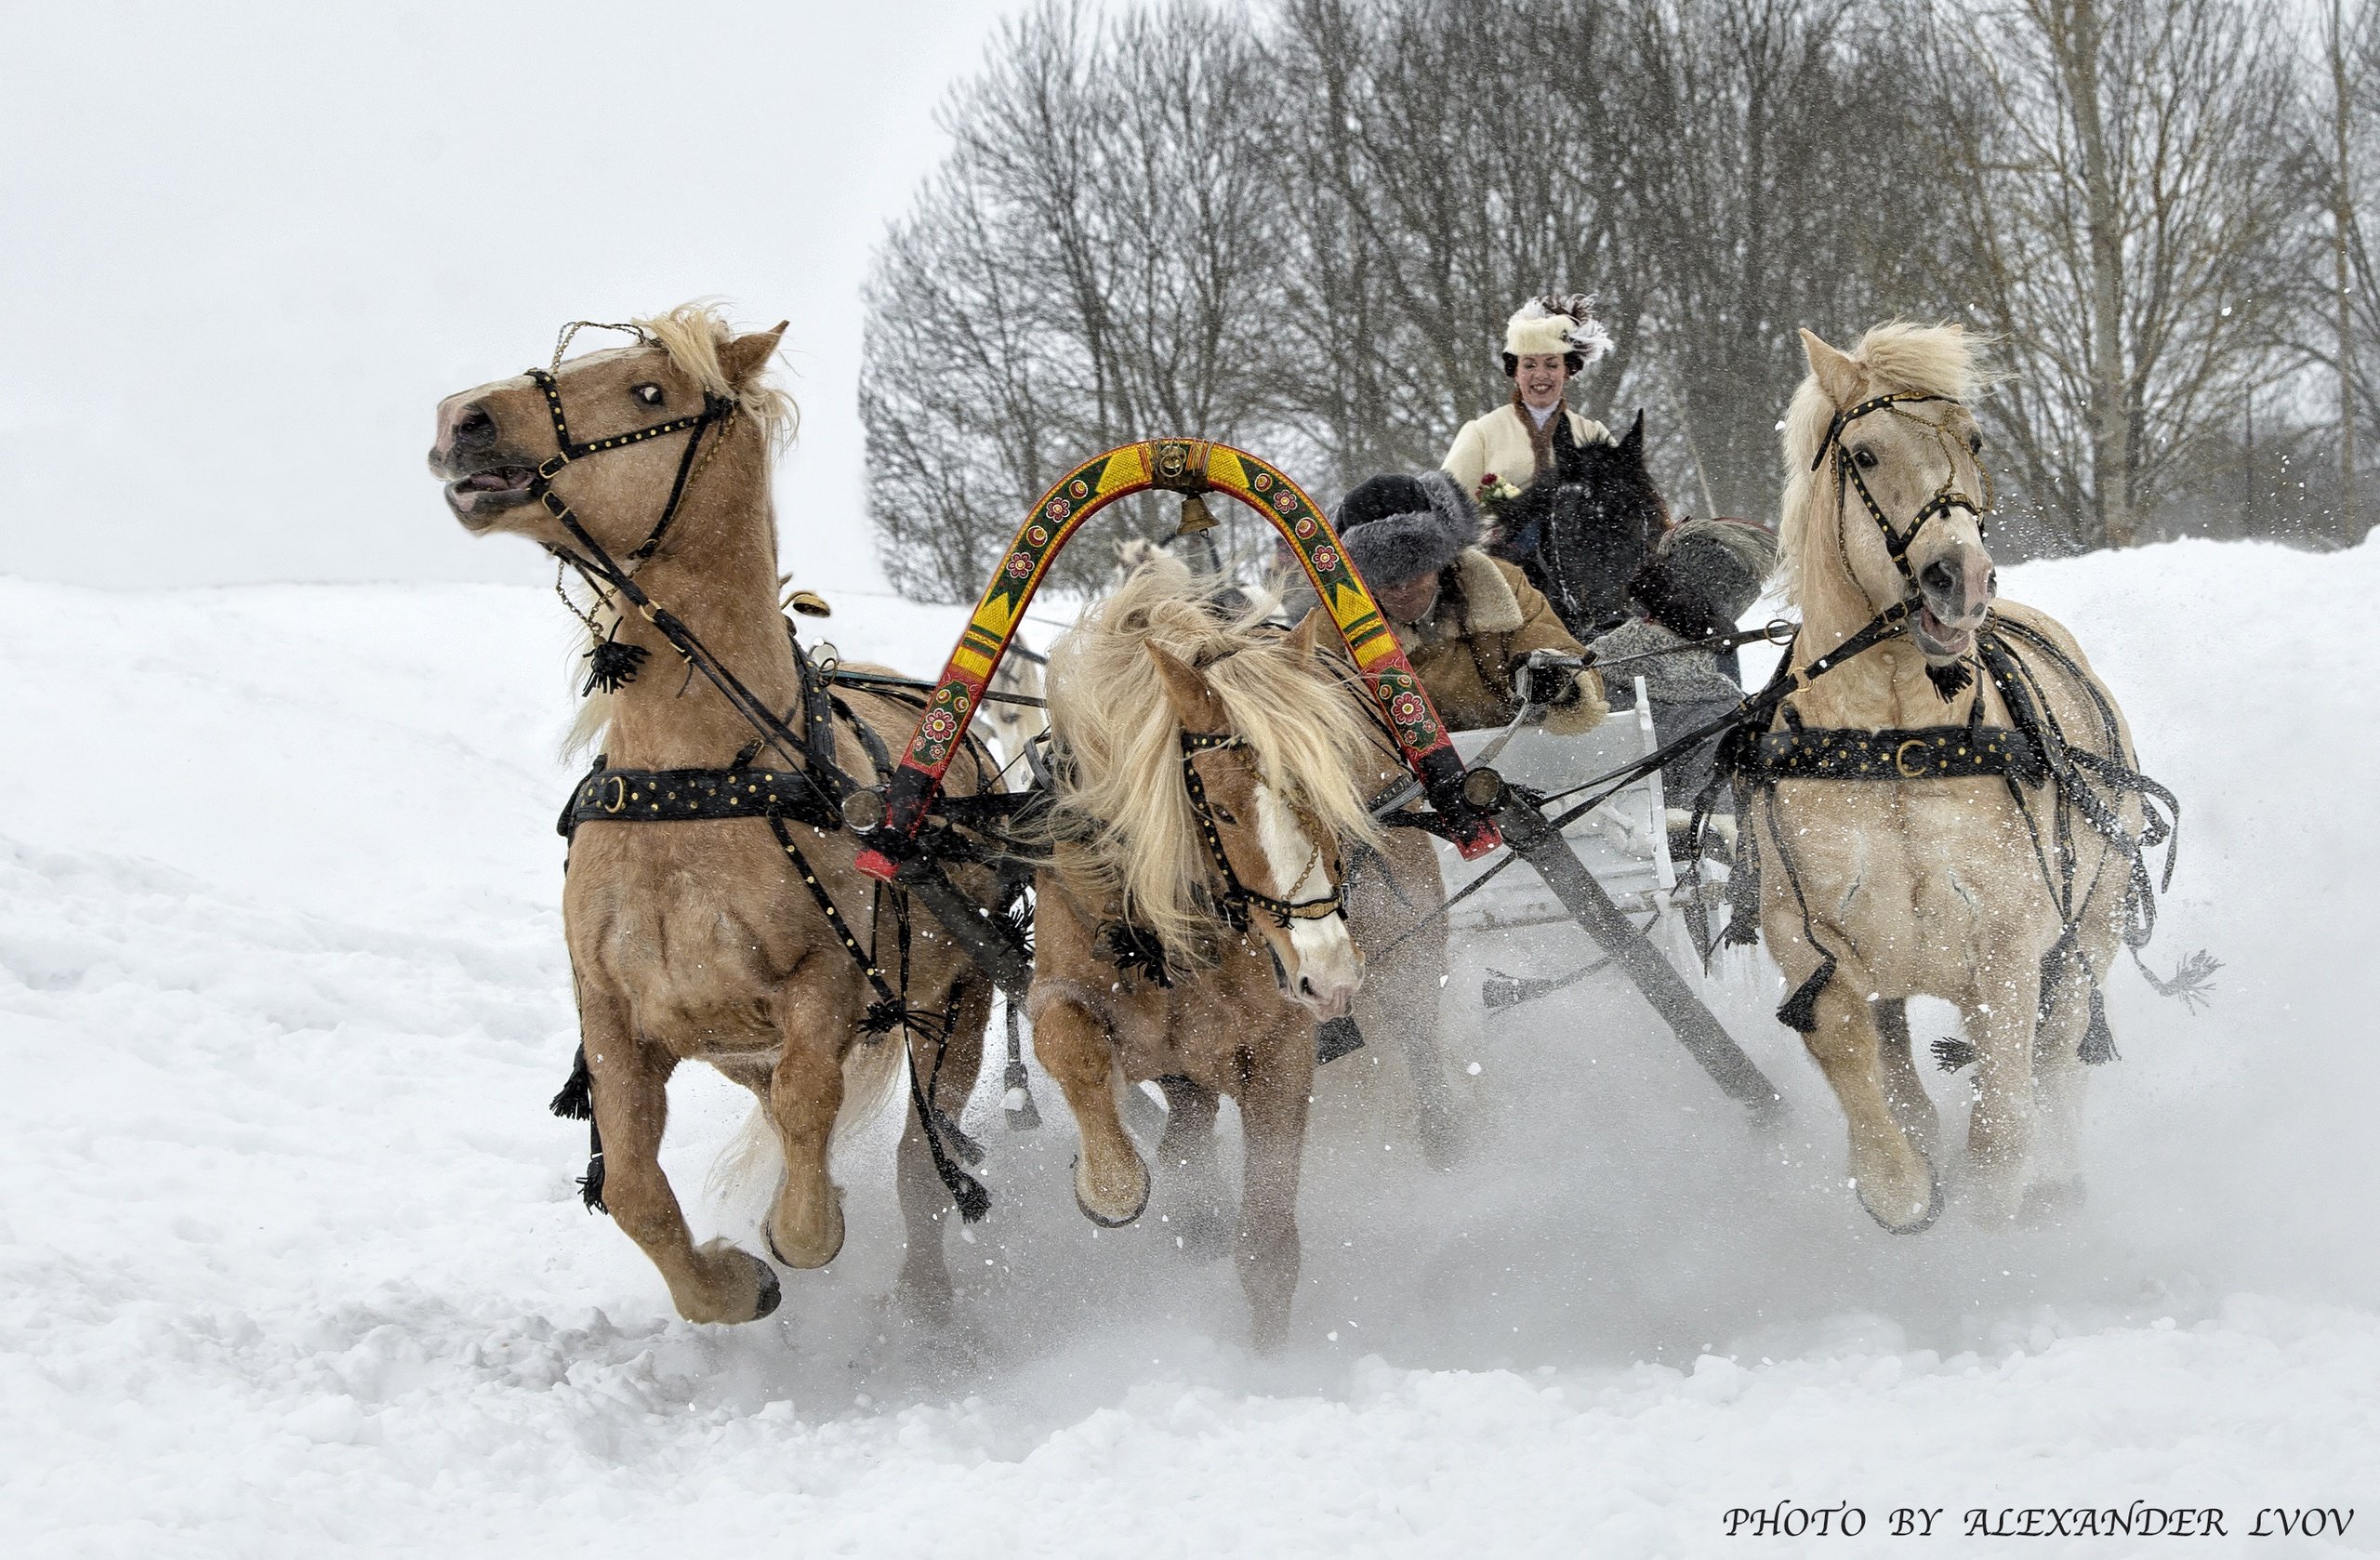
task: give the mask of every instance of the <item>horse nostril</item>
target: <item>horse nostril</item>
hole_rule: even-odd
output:
[[[496,438],[496,426],[494,418],[481,406],[473,405],[464,409],[458,416],[455,424],[454,440],[457,447],[492,443]]]
[[[1920,581],[1926,590],[1937,595],[1948,595],[1953,592],[1957,584],[1957,575],[1944,560],[1937,559],[1925,566],[1920,573]]]

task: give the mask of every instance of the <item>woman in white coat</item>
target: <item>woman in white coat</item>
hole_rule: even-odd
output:
[[[1467,495],[1494,505],[1495,494],[1482,495],[1483,483],[1492,475],[1498,487],[1526,488],[1540,471],[1553,469],[1557,442],[1576,446],[1609,440],[1605,426],[1566,406],[1564,397],[1570,377],[1611,350],[1610,337],[1591,311],[1591,297],[1575,295],[1532,299],[1509,318],[1501,358],[1503,370],[1514,385],[1510,403],[1462,426],[1441,465]]]

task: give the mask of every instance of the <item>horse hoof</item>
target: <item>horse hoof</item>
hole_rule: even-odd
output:
[[[1858,1191],[1861,1206],[1879,1225],[1894,1235],[1911,1236],[1922,1233],[1932,1226],[1939,1218],[1945,1207],[1945,1196],[1941,1177],[1921,1155],[1921,1163],[1925,1165],[1928,1180],[1928,1197],[1923,1211],[1912,1217],[1895,1219],[1879,1210],[1869,1198],[1867,1183],[1863,1181]]]
[[[1097,1210],[1084,1193],[1080,1157],[1075,1162],[1075,1192],[1078,1208],[1091,1222],[1103,1228],[1120,1228],[1133,1223],[1144,1212],[1152,1195],[1153,1180],[1144,1162],[1135,1154],[1132,1161],[1139,1173],[1138,1200],[1122,1216],[1111,1217]]]
[[[759,1271],[757,1275],[758,1290],[752,1320],[756,1321],[769,1316],[779,1307],[782,1298],[781,1284],[773,1267],[757,1258],[748,1258]]]
[[[787,1255],[777,1243],[773,1219],[763,1222],[762,1232],[770,1255],[780,1265],[796,1270],[806,1270],[825,1267],[838,1256],[847,1236],[847,1226],[842,1214],[839,1191],[833,1211],[834,1220],[831,1237],[819,1251]]]

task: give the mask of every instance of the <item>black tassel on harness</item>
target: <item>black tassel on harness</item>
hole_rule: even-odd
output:
[[[575,1051],[572,1070],[565,1084],[549,1104],[549,1110],[559,1117],[587,1121],[589,1126],[589,1157],[586,1172],[578,1181],[583,1201],[590,1212],[609,1212],[603,1198],[604,1161],[600,1128],[595,1122],[592,1100],[592,1082],[583,1044]]]
[[[612,694],[635,679],[649,652],[643,647],[618,641],[615,637],[609,637],[592,645],[585,654],[590,665],[589,676],[582,689],[582,697],[599,689]],[[611,635],[616,636],[618,625],[615,623]]]
[[[934,1016],[910,1008],[896,996],[887,996],[871,1003],[856,1025],[867,1043],[873,1043],[905,1027],[916,1027],[921,1023],[932,1023]]]
[[[550,1113],[566,1119],[593,1120],[591,1075],[588,1068],[583,1044],[575,1051],[572,1069],[565,1084],[549,1104]]]
[[[1100,931],[1096,948],[1122,972],[1136,972],[1160,988],[1171,988],[1172,984],[1162,942],[1149,931],[1124,920],[1106,922]]]
[[[1781,1023],[1805,1035],[1814,1031],[1818,1025],[1816,1004],[1821,992],[1835,974],[1838,963],[1832,954],[1825,954],[1816,971],[1786,1000],[1777,1011],[1777,1016]]]
[[[1977,1058],[1977,1049],[1971,1042],[1952,1037],[1944,1037],[1933,1042],[1931,1051],[1941,1071],[1948,1073],[1954,1073],[1975,1063]]]
[[[1948,704],[1958,694],[1974,684],[1974,673],[1965,660],[1954,660],[1946,664],[1926,663],[1926,674],[1940,699]]]
[[[2098,1065],[2119,1059],[2111,1031],[2105,1014],[2103,997],[2096,982],[2093,980],[2089,993],[2090,1012],[2085,1030],[2078,1051],[2079,1059],[2086,1064]]]

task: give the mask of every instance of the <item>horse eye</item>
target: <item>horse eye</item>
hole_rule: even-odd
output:
[[[656,407],[663,405],[666,400],[666,394],[662,387],[650,383],[634,386],[631,393],[645,405]]]
[[[1236,826],[1238,820],[1232,812],[1219,803],[1212,803],[1211,809],[1217,820],[1222,824]]]
[[[1979,456],[1984,444],[1984,439],[1979,430],[1971,431],[1968,440],[1971,454]]]
[[[1855,448],[1853,454],[1854,462],[1862,469],[1873,469],[1878,463],[1877,457],[1872,449],[1863,446]]]

